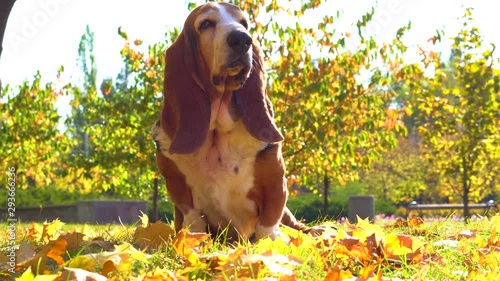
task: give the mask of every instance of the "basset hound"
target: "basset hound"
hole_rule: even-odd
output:
[[[280,234],[280,222],[296,229],[307,231],[307,227],[296,220],[285,205],[288,196],[285,175],[285,167],[281,151],[282,135],[275,124],[273,108],[266,92],[266,77],[262,53],[248,32],[249,20],[239,8],[227,3],[209,3],[198,7],[190,13],[178,38],[166,51],[164,79],[164,102],[160,120],[154,126],[153,133],[157,148],[157,164],[160,172],[165,179],[169,195],[175,206],[175,229],[188,228],[192,232],[203,232],[220,233],[223,229],[228,239],[259,239],[265,237],[277,238]]]

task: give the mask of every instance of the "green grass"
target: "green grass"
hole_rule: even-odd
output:
[[[406,223],[391,221],[381,221],[374,224],[363,222],[355,225],[324,222],[337,228],[328,228],[321,237],[313,237],[283,227],[283,239],[263,239],[255,243],[230,243],[199,236],[167,237],[164,244],[156,248],[149,248],[139,251],[126,245],[134,245],[138,249],[134,234],[139,225],[85,225],[71,224],[67,225],[53,224],[49,234],[43,237],[37,231],[44,231],[42,225],[18,224],[16,230],[16,244],[23,242],[36,248],[32,253],[39,253],[48,247],[63,234],[78,232],[85,235],[85,241],[74,249],[66,249],[61,255],[60,265],[53,258],[44,258],[48,268],[39,274],[56,276],[64,272],[64,267],[77,267],[100,273],[107,272],[118,280],[141,280],[147,276],[162,276],[166,281],[168,276],[175,276],[180,280],[232,280],[239,278],[253,278],[248,280],[260,280],[290,276],[288,280],[325,280],[328,275],[346,279],[354,275],[365,281],[378,275],[389,280],[492,280],[500,271],[500,215],[468,223],[461,222],[450,219],[420,223],[413,221]],[[16,269],[15,277],[23,276],[21,280],[34,280],[27,270],[26,264],[20,264]],[[5,254],[9,242],[2,240],[0,244]],[[120,246],[115,249],[102,247],[103,243]],[[115,270],[105,271],[111,260]],[[85,263],[91,256],[95,263],[91,265]],[[181,252],[178,247],[182,244],[186,250]],[[0,279],[12,277],[3,273]],[[5,236],[1,229],[0,236]]]

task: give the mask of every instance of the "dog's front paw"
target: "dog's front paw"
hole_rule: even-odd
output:
[[[207,231],[207,224],[200,212],[194,209],[192,209],[186,214],[184,214],[183,228],[188,228],[190,232],[197,233],[206,233]]]
[[[282,235],[281,234],[279,227],[279,222],[278,224],[271,226],[266,227],[260,224],[259,223],[256,227],[255,236],[256,240],[258,240],[267,237],[272,238],[270,239],[274,240]]]

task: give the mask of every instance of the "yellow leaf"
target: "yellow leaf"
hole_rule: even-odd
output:
[[[142,216],[141,214],[139,217],[141,221],[141,227],[146,228],[149,224],[149,218],[147,214],[142,213],[142,210],[141,212]]]
[[[42,242],[47,242],[55,237],[57,233],[65,223],[61,222],[58,218],[49,223],[45,222],[43,225],[43,230],[41,240],[42,238]]]
[[[367,236],[372,235],[370,234],[375,234],[376,238],[376,239],[380,241],[385,235],[385,233],[380,225],[371,224],[368,218],[364,219],[360,219],[358,216],[358,221],[357,226],[361,229],[365,231]]]
[[[71,268],[78,268],[83,269],[89,271],[95,271],[96,269],[96,261],[88,256],[84,255],[79,255],[69,262],[68,266]]]
[[[368,278],[374,276],[374,272],[377,266],[376,264],[372,264],[364,267],[360,269],[358,278]]]
[[[31,268],[28,268],[19,278],[15,278],[16,281],[30,281],[34,280],[34,276],[35,277],[31,270]]]
[[[198,258],[197,254],[193,253],[190,253],[189,255],[188,253],[187,260],[189,264],[188,265],[192,267],[195,267],[199,265],[200,263],[199,259]]]

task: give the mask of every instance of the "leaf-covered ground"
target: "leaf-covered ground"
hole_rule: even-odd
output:
[[[9,240],[1,241],[2,249],[0,256],[0,280],[17,280],[21,281],[42,280],[236,280],[326,280],[330,281],[345,280],[500,280],[500,214],[467,224],[450,220],[427,222],[420,218],[413,218],[407,221],[400,219],[372,224],[362,219],[356,224],[325,223],[323,235],[313,237],[282,227],[283,239],[272,240],[264,239],[254,243],[238,244],[221,242],[223,238],[214,240],[205,234],[195,234],[182,231],[176,234],[170,225],[160,222],[152,223],[144,216],[138,226],[91,226],[85,225],[69,227],[57,220],[48,223],[17,226],[14,249],[9,247]],[[3,229],[0,237],[13,237]],[[10,255],[15,251],[15,263]]]

